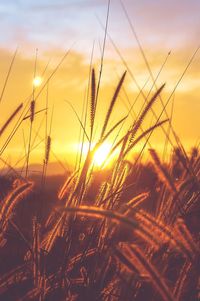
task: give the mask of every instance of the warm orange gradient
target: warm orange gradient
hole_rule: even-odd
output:
[[[81,6],[85,12],[81,14],[80,25],[74,24],[74,20],[67,19],[75,38],[71,35],[67,42],[63,42],[64,28],[69,31],[69,26],[63,23],[66,17],[71,15],[61,15],[62,31],[60,25],[55,25],[55,32],[51,31],[51,23],[47,36],[47,30],[41,22],[35,28],[30,23],[30,28],[22,31],[23,26],[22,21],[15,20],[18,25],[18,30],[10,22],[10,32],[16,32],[13,38],[1,41],[0,60],[1,88],[2,90],[15,45],[20,45],[1,104],[1,125],[10,115],[19,103],[26,101],[27,97],[32,97],[35,56],[34,49],[39,47],[36,78],[34,79],[35,95],[39,92],[68,48],[73,45],[68,55],[48,85],[48,133],[50,129],[50,122],[53,109],[51,133],[52,141],[52,151],[49,162],[57,162],[58,158],[65,166],[74,165],[76,160],[76,145],[80,143],[80,125],[73,111],[67,101],[71,103],[81,119],[85,109],[91,56],[94,38],[96,38],[94,49],[93,65],[98,76],[100,61],[100,51],[99,43],[102,47],[104,33],[93,13],[97,13],[104,23],[106,12],[106,1],[78,1],[75,5],[71,4],[72,16],[76,15],[75,7]],[[131,1],[124,1],[129,12],[135,23],[138,35],[153,75],[157,75],[170,50],[172,51],[157,81],[158,87],[165,82],[166,86],[162,94],[163,100],[165,102],[179,79],[198,43],[198,1],[180,1],[180,6],[169,1],[159,1],[159,5],[156,1],[142,1],[134,6]],[[200,67],[200,53],[198,53],[175,92],[173,117],[172,123],[179,137],[187,149],[196,144],[199,138],[200,87],[199,83]],[[112,1],[109,25],[109,32],[140,88],[148,81],[144,89],[144,94],[147,95],[152,86],[152,80],[143,58],[118,1]],[[98,140],[102,123],[111,98],[119,79],[126,67],[108,36],[107,38],[104,62],[95,127],[95,139]],[[18,167],[24,165],[30,123],[27,118],[22,124],[2,155],[12,166]],[[129,71],[114,110],[109,127],[122,117],[126,116],[130,106],[135,100],[139,92]],[[42,164],[44,155],[45,112],[43,111],[35,116],[32,141],[33,150],[30,155],[30,163]],[[140,96],[133,108],[132,114],[129,115],[120,134],[133,122],[134,114],[138,114],[145,100]],[[151,145],[162,151],[165,138],[162,132],[159,128],[151,137]],[[46,19],[55,12],[48,1],[39,6],[35,7],[36,11],[43,14]],[[45,109],[47,96],[46,86],[36,101],[36,112]],[[3,146],[15,123],[14,120],[1,138],[1,147]],[[156,121],[151,112],[143,125],[145,129]],[[154,108],[158,116],[162,109],[159,98]],[[171,114],[173,97],[167,107],[168,114]],[[113,143],[117,130],[107,143],[108,146]],[[88,117],[85,129],[90,130]],[[96,159],[97,165],[100,160],[98,155]],[[30,16],[35,13],[29,9]],[[74,45],[70,43],[78,39]],[[141,150],[142,144],[136,150]],[[35,41],[32,37],[35,32]],[[54,167],[51,172],[56,172]],[[156,91],[154,86],[152,93]],[[162,119],[166,118],[164,113]],[[45,45],[46,40],[50,41]],[[60,9],[59,4],[56,9]]]

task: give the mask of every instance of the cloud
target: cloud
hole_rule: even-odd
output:
[[[24,51],[30,51],[31,47],[39,47],[43,52],[49,48],[58,48],[58,44],[61,49],[64,49],[74,41],[78,41],[85,44],[84,49],[86,49],[86,45],[91,41],[92,42],[97,36],[101,34],[101,30],[99,27],[95,18],[95,10],[103,10],[103,15],[105,11],[104,1],[26,1],[9,1],[8,4],[1,2],[0,6],[1,24],[2,32],[7,33],[0,36],[0,46],[9,49],[12,45],[24,47]]]
[[[105,22],[107,4],[107,0],[71,0],[67,1],[59,0],[34,0],[19,0],[17,1],[11,0],[7,2],[3,0],[0,5],[1,25],[2,32],[7,32],[0,37],[0,45],[8,48],[14,45],[22,46],[29,50],[32,47],[40,47],[42,52],[49,48],[54,48],[58,46],[63,49],[74,41],[81,42],[83,51],[88,52],[87,45],[92,43],[93,40],[103,39],[104,32],[99,25],[95,15],[97,14],[103,23]],[[163,47],[170,49],[183,47],[189,44],[193,45],[198,44],[199,40],[200,14],[200,2],[196,0],[161,1],[151,0],[131,1],[133,0],[124,0],[124,3],[141,41],[144,45],[155,49]],[[136,45],[136,43],[121,6],[117,0],[111,2],[109,25],[109,31],[111,35],[120,46],[129,48]]]
[[[94,8],[99,8],[97,7],[105,6],[106,1],[100,1],[102,0],[97,1],[91,0],[76,0],[65,2],[67,1],[58,1],[52,0],[54,1],[35,1],[34,3],[30,2],[29,7],[29,8],[33,9],[37,11],[47,12],[50,11],[54,13],[54,12],[63,11],[77,11],[77,9],[81,9],[86,10]]]

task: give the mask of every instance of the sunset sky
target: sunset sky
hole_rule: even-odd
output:
[[[0,91],[1,91],[14,51],[18,48],[17,54],[4,96],[1,103],[1,119],[0,124],[2,125],[19,103],[24,101],[32,93],[32,84],[36,47],[38,49],[37,75],[41,76],[48,62],[49,64],[43,79],[44,83],[66,51],[71,49],[63,64],[49,83],[49,119],[54,104],[54,109],[52,129],[52,148],[56,155],[64,162],[69,163],[75,160],[75,151],[78,143],[79,131],[79,123],[66,100],[70,100],[80,117],[87,88],[91,52],[94,43],[94,55],[93,64],[98,75],[99,65],[104,32],[98,20],[105,24],[107,0],[1,0],[0,5],[0,23],[1,27],[0,44]],[[157,82],[158,86],[165,82],[166,86],[162,95],[165,102],[179,79],[191,56],[200,44],[200,0],[123,0],[155,78],[170,50],[171,54]],[[200,126],[199,120],[200,106],[200,52],[199,50],[175,94],[173,125],[187,149],[198,143]],[[149,77],[149,73],[121,5],[119,0],[111,0],[108,32],[117,46],[141,88],[149,78],[145,93],[147,94],[152,82]],[[100,125],[120,76],[126,68],[107,36],[104,65],[100,93],[96,126],[96,134],[100,129]],[[22,125],[2,156],[13,165],[24,155],[24,137],[27,145],[29,123],[28,119]],[[122,90],[110,124],[127,114],[128,102]],[[131,103],[137,95],[138,90],[129,73],[123,85]],[[152,146],[162,150],[162,145],[165,138],[159,129],[152,137]],[[31,163],[41,163],[44,145],[42,144],[31,153]],[[46,88],[37,100],[37,110],[45,108]],[[36,119],[34,126],[34,132],[44,120],[44,116],[42,112]],[[1,148],[14,125],[14,121],[1,139]],[[143,103],[142,97],[137,103],[134,109],[137,114]],[[153,120],[151,113],[144,126],[148,127]],[[161,109],[159,102],[154,106],[158,116]],[[127,121],[126,128],[131,125],[131,116]],[[44,133],[44,124],[41,126],[41,137]],[[171,101],[167,108],[170,113]],[[36,143],[42,139],[37,136]],[[52,162],[56,159],[51,155]],[[23,159],[20,164],[23,165]]]

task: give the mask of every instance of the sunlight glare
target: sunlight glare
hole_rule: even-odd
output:
[[[112,149],[112,143],[106,142],[104,142],[96,151],[93,157],[93,162],[92,162],[95,168],[103,168],[107,167],[111,164],[112,164],[114,159],[115,159],[119,152],[119,149],[116,149],[111,155],[110,152]],[[89,143],[87,142],[85,142],[82,147],[81,144],[76,145],[78,146],[78,147],[77,151],[80,153],[82,152],[84,160],[86,158],[89,148]],[[92,143],[91,147],[91,151],[94,148],[95,144],[96,143]]]
[[[112,148],[112,145],[108,143],[105,143],[103,144],[99,147],[95,153],[94,158],[94,162],[93,160],[95,166],[101,167],[107,158]]]
[[[42,78],[38,76],[34,78],[33,81],[33,86],[36,87],[40,86],[42,82]]]

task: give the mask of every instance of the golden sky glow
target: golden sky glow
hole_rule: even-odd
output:
[[[73,111],[66,101],[70,101],[81,118],[87,91],[90,57],[94,42],[94,52],[93,65],[98,76],[100,61],[100,56],[104,33],[99,23],[98,18],[105,23],[107,1],[101,0],[58,1],[54,0],[30,1],[11,1],[1,1],[0,9],[2,33],[0,39],[0,91],[2,89],[13,53],[18,46],[18,50],[9,81],[0,105],[2,114],[0,122],[1,126],[18,105],[32,95],[35,57],[35,49],[38,48],[37,71],[37,76],[34,80],[35,94],[39,93],[48,78],[66,51],[71,47],[69,54],[54,76],[49,82],[48,89],[48,131],[50,131],[50,122],[53,106],[54,108],[51,133],[52,139],[52,147],[51,162],[56,161],[54,154],[65,164],[74,164],[76,158],[74,149],[79,142],[80,132],[79,123]],[[191,56],[199,44],[200,12],[200,2],[196,0],[169,1],[145,0],[140,1],[124,0],[125,5],[130,15],[154,76],[158,73],[170,50],[171,52],[157,82],[158,86],[166,82],[166,86],[162,94],[164,102],[168,98],[181,75]],[[200,53],[197,54],[193,62],[177,89],[175,94],[173,124],[184,145],[188,148],[196,144],[199,138],[200,88],[199,82],[200,74]],[[148,80],[144,90],[146,96],[151,88],[152,82],[149,72],[131,30],[119,1],[112,0],[111,4],[108,31],[113,40],[129,67],[140,87]],[[120,77],[126,68],[112,44],[111,40],[107,36],[104,65],[100,90],[95,129],[95,134],[97,139],[110,100]],[[13,165],[19,166],[23,165],[23,158],[28,141],[29,120],[24,120],[11,142],[2,156]],[[128,73],[110,122],[109,128],[120,118],[124,117],[137,96],[138,90],[129,72]],[[44,154],[45,112],[43,111],[35,117],[33,136],[36,136],[33,146],[38,146],[31,152],[30,159],[31,163],[42,163]],[[162,149],[164,140],[163,133],[159,130],[154,133],[151,140],[152,146]],[[37,111],[44,109],[46,105],[47,91],[46,86],[36,101]],[[1,138],[1,147],[3,146],[9,133],[14,125],[15,120]],[[143,103],[141,96],[134,107],[134,112],[138,113]],[[144,124],[144,128],[148,127],[154,120],[151,113]],[[131,124],[134,113],[127,118],[123,131]],[[162,109],[159,99],[155,106],[155,110],[158,115]],[[101,164],[100,153],[95,158],[97,164]],[[114,139],[114,135],[107,144],[107,149]],[[167,109],[170,114],[172,102],[170,102]],[[106,146],[101,155],[107,151]],[[89,122],[86,129],[89,131]],[[163,113],[163,119],[167,117]]]

